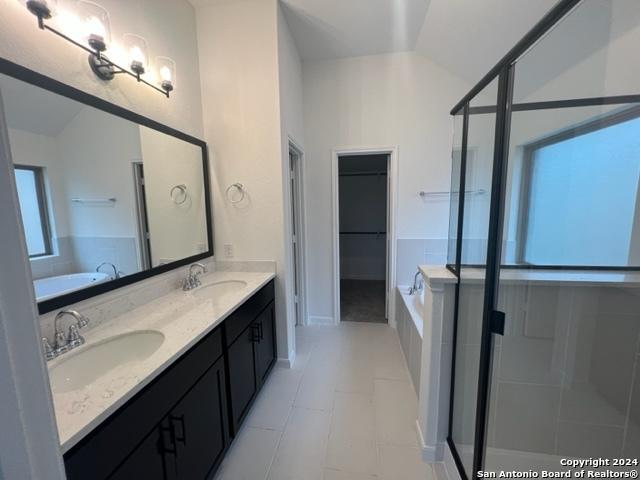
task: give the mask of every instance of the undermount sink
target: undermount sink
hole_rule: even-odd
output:
[[[210,298],[214,300],[220,297],[231,294],[243,289],[247,286],[247,282],[239,280],[227,280],[223,281],[219,281],[204,285],[196,290],[195,295],[199,298]]]
[[[111,337],[97,343],[84,346],[65,354],[55,361],[49,371],[51,385],[54,392],[67,392],[83,388],[115,368],[144,360],[153,354],[164,342],[165,336],[160,332],[152,330],[140,330]]]

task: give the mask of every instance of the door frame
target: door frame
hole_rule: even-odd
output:
[[[291,304],[294,310],[296,309],[295,300],[295,289],[293,284],[295,276],[293,270],[297,265],[298,271],[298,306],[299,310],[296,314],[301,326],[309,325],[309,320],[307,296],[307,290],[308,280],[306,264],[306,239],[305,202],[304,186],[305,180],[305,154],[301,145],[293,137],[287,136],[287,163],[285,167],[285,222],[287,233],[286,237],[288,240],[285,246],[285,253],[289,261],[286,278],[292,279],[287,289],[291,294]],[[295,153],[298,170],[294,182],[298,194],[295,198],[295,203],[297,215],[297,248],[295,254],[293,248],[293,234],[292,225],[295,220],[292,215],[293,201],[291,186],[291,177],[290,152]],[[297,259],[293,256],[297,254]]]
[[[387,178],[388,184],[387,200],[388,204],[387,215],[387,254],[386,263],[387,313],[389,326],[396,328],[395,309],[395,301],[396,297],[393,293],[396,285],[396,255],[397,233],[396,229],[398,180],[398,146],[367,146],[362,147],[354,146],[336,148],[332,150],[332,221],[333,265],[333,324],[340,325],[340,278],[339,205],[339,158],[344,156],[367,155],[389,155]]]

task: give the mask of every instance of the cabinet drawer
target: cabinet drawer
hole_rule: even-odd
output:
[[[221,329],[217,328],[178,360],[149,385],[131,399],[78,444],[65,454],[65,465],[68,480],[87,479],[87,472],[92,472],[92,479],[97,480],[105,478],[137,447],[141,439],[145,438],[180,399],[215,362],[222,354],[222,338]]]
[[[249,299],[237,310],[225,320],[226,338],[226,345],[230,346],[238,337],[260,313],[274,298],[275,294],[274,289],[274,281],[272,280]]]

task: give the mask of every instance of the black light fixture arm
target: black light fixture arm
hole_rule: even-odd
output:
[[[94,50],[80,43],[45,23],[46,17],[39,13],[36,16],[38,20],[38,27],[42,30],[48,31],[60,37],[70,43],[83,50],[89,54],[89,62],[92,69],[97,76],[104,80],[111,80],[116,74],[125,74],[135,78],[137,82],[145,84],[168,98],[170,97],[170,90],[164,90],[141,78],[140,73],[135,73],[117,64],[111,60],[99,50]]]

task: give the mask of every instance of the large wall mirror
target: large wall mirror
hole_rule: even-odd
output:
[[[201,141],[41,76],[16,66],[0,74],[0,88],[26,242],[39,310],[43,313],[134,282],[208,256],[213,255],[206,145]]]

